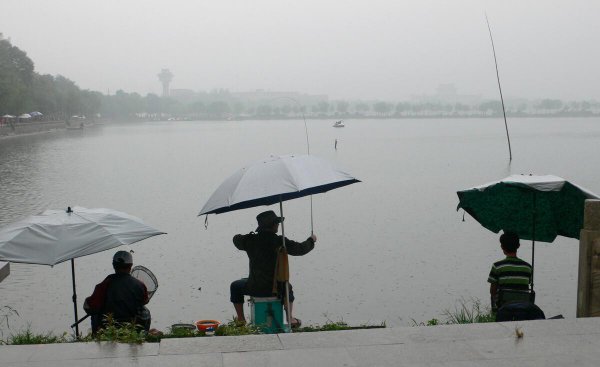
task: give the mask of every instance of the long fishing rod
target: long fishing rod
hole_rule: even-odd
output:
[[[304,109],[304,106],[303,106],[295,99],[291,97],[287,96],[282,96],[275,99],[286,99],[290,100],[294,102],[298,105],[300,111],[303,119],[305,129],[305,133],[307,148],[307,154],[310,155],[310,150],[309,137],[308,132],[307,125],[303,109]],[[313,209],[313,204],[312,195],[310,195],[310,205],[311,227],[311,235],[315,234],[314,233]]]
[[[282,96],[274,99],[274,100],[281,99],[286,99],[290,100],[294,102],[298,105],[300,111],[303,119],[305,129],[305,133],[307,148],[307,154],[310,155],[310,148],[308,132],[307,125],[303,109],[304,109],[304,106],[303,106],[295,99],[291,97],[287,96]]]
[[[497,78],[501,102],[504,119],[507,138],[508,143],[509,155],[509,161],[512,161],[512,154],[509,133],[507,123],[505,108],[501,87],[499,75],[498,66],[495,49],[490,25],[487,15],[486,13],[485,16],[489,32],[493,53],[495,64]]]

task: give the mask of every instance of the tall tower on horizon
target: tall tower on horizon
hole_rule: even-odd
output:
[[[169,70],[170,69],[162,69],[160,73],[157,75],[162,84],[163,88],[163,91],[162,96],[165,97],[169,96],[169,85],[172,80],[174,76]]]

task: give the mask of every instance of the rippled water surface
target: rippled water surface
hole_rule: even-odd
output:
[[[388,326],[408,325],[441,316],[444,309],[453,308],[460,298],[488,300],[487,276],[491,262],[502,258],[496,235],[484,229],[470,217],[456,211],[456,191],[518,173],[556,174],[600,193],[600,122],[596,119],[509,119],[514,159],[509,166],[503,121],[495,119],[424,120],[346,120],[346,128],[331,128],[332,121],[308,121],[311,153],[335,161],[364,182],[314,196],[314,229],[318,239],[315,250],[308,255],[291,259],[291,274],[297,298],[295,312],[307,324],[342,319],[351,323],[386,322]],[[234,313],[229,301],[229,282],[247,274],[247,257],[232,246],[231,236],[255,229],[255,215],[265,208],[248,209],[209,217],[207,230],[197,213],[216,187],[237,168],[271,154],[306,153],[303,121],[239,121],[231,122],[166,122],[129,125],[110,125],[79,131],[65,131],[0,139],[0,226],[49,208],[65,208],[69,205],[113,208],[141,217],[148,223],[168,233],[124,248],[134,250],[134,262],[152,269],[159,281],[159,288],[150,305],[154,326],[163,329],[174,323],[206,319],[230,320]],[[10,276],[0,284],[0,306],[9,305],[21,315],[11,317],[11,330],[30,325],[34,331],[68,331],[73,318],[70,265],[67,261],[54,267],[12,264]],[[537,302],[547,315],[575,316],[578,240],[560,238],[552,244],[538,244],[536,254],[536,280]],[[112,250],[75,260],[80,311],[82,301],[111,270]],[[306,198],[284,203],[287,237],[302,240],[310,234],[310,201]],[[531,245],[525,241],[519,254],[529,261]]]

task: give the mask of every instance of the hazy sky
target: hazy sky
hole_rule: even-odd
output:
[[[496,98],[497,88],[492,51],[484,15],[486,11],[491,23],[505,96],[533,98],[600,99],[600,0],[594,0],[335,0],[101,0],[0,0],[0,31],[34,60],[37,73],[63,74],[83,88],[113,93],[117,89],[144,94],[151,92],[160,93],[161,87],[156,76],[161,68],[169,68],[175,76],[171,87],[198,90],[225,88],[235,91],[262,89],[328,95],[332,98],[348,98],[401,100],[416,94],[432,93],[440,83],[454,83],[461,94],[479,94]]]

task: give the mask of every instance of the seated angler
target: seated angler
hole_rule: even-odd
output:
[[[132,322],[137,324],[139,328],[148,331],[150,327],[151,318],[149,310],[145,306],[149,300],[147,289],[143,283],[130,275],[133,262],[131,253],[126,251],[117,251],[113,258],[113,266],[115,273],[107,276],[101,283],[96,286],[92,295],[85,300],[84,305],[84,310],[91,315],[92,321],[92,333],[94,334],[105,325],[107,317],[109,314],[116,323],[127,323]]]
[[[278,253],[282,247],[282,236],[278,235],[279,225],[284,218],[278,216],[272,211],[261,212],[256,218],[259,225],[255,232],[243,235],[238,234],[233,237],[233,243],[238,249],[246,252],[249,259],[249,277],[232,282],[230,287],[231,295],[230,301],[234,304],[238,322],[245,323],[245,319],[243,309],[244,295],[259,297],[269,297],[274,294],[279,296],[283,302],[285,291],[285,283],[276,282],[274,274],[277,266]],[[313,250],[317,237],[313,234],[303,242],[299,243],[285,238],[287,253],[293,256],[302,256]],[[302,323],[292,315],[294,296],[292,288],[290,283],[289,288],[289,311],[289,315],[291,322],[291,327],[298,327]]]
[[[530,291],[532,276],[532,268],[530,264],[517,257],[517,251],[520,246],[519,237],[514,233],[508,232],[504,232],[500,237],[501,248],[506,257],[505,259],[495,262],[492,267],[488,279],[490,286],[490,293],[492,301],[492,308],[494,311],[498,307],[503,306],[498,304],[500,292],[505,290]]]

